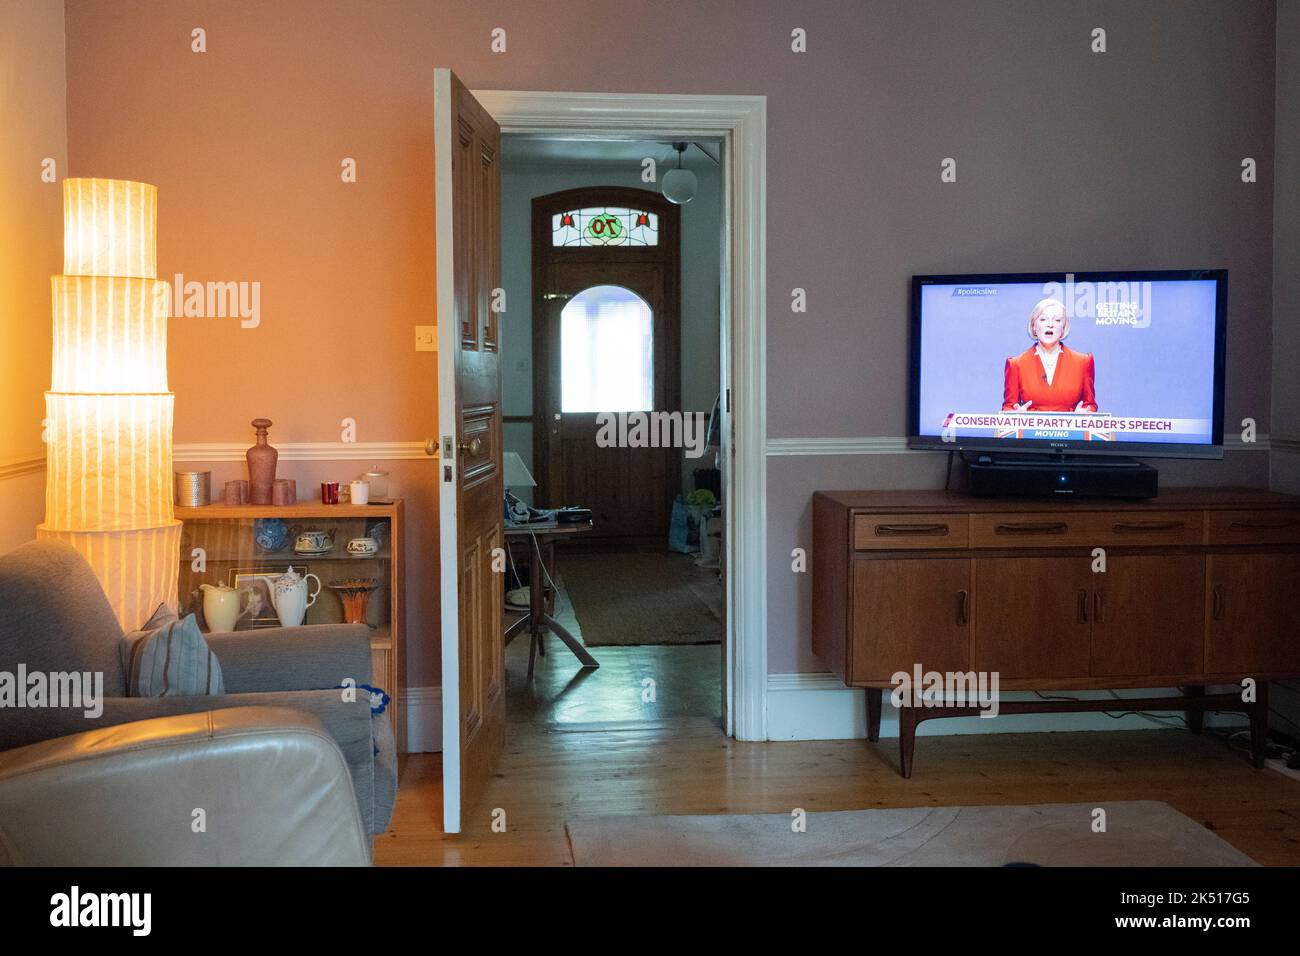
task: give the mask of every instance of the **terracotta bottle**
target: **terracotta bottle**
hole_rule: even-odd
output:
[[[256,505],[270,505],[272,501],[278,455],[278,451],[267,443],[267,429],[273,424],[269,419],[259,418],[252,421],[251,425],[256,429],[256,444],[247,451],[250,503]]]

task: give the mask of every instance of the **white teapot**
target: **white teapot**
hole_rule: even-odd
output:
[[[282,626],[291,627],[301,625],[306,611],[315,601],[321,591],[321,582],[315,574],[298,575],[291,565],[285,573],[271,582],[271,600]],[[309,596],[307,578],[316,580],[316,589]]]

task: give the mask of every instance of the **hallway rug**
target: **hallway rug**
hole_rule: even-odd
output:
[[[671,816],[609,816],[572,819],[565,824],[576,866],[1002,866],[1016,863],[1043,866],[1255,866],[1254,861],[1208,829],[1161,801],[1127,801],[1103,803],[905,808],[807,813],[805,832],[793,832],[791,814]],[[1094,832],[1094,809],[1105,809],[1105,832]]]
[[[664,553],[562,554],[557,563],[586,646],[669,645],[719,643],[723,636],[722,587],[717,571],[700,570],[690,555]]]

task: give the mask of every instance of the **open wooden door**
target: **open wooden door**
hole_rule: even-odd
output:
[[[500,129],[450,70],[435,69],[435,190],[436,194],[440,523],[443,726],[443,807],[445,832],[460,832],[463,812],[471,812],[501,752],[504,735],[504,650],[502,634],[503,580],[494,570],[494,551],[503,547],[503,518],[500,317],[493,309],[493,290],[500,286]]]

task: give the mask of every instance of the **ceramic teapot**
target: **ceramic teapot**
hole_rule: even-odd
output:
[[[288,627],[302,625],[306,610],[316,601],[321,589],[321,582],[315,574],[298,575],[291,565],[285,573],[271,582],[271,599],[277,615],[282,625]],[[315,591],[309,594],[307,579],[315,579],[316,585]]]

